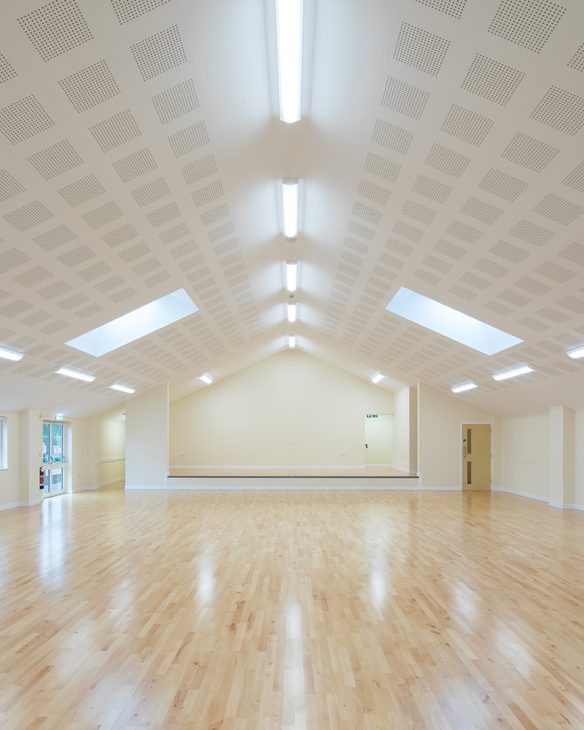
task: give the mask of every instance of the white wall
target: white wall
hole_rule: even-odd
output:
[[[162,488],[166,486],[166,478],[168,474],[169,432],[168,407],[169,395],[168,382],[139,396],[134,397],[126,403],[126,453],[126,489],[155,488]]]
[[[0,469],[0,510],[19,506],[21,502],[20,487],[20,454],[19,450],[20,438],[19,414],[15,413],[8,413],[4,412],[0,414],[6,418],[7,434],[7,469]]]
[[[549,420],[547,414],[501,419],[501,489],[525,496],[547,500],[549,492]]]
[[[394,435],[393,466],[397,469],[407,472],[417,472],[417,425],[416,421],[417,411],[416,401],[417,393],[416,389],[407,386],[394,393]]]
[[[382,387],[374,386],[306,354],[296,350],[286,351],[171,404],[170,411],[170,433],[171,465],[180,466],[364,466],[364,426],[366,413],[393,414],[393,395]]]
[[[461,471],[462,467],[462,423],[491,423],[492,416],[466,403],[463,398],[454,397],[423,384],[418,385],[418,465],[423,488],[434,489],[462,489]]]
[[[584,510],[584,411],[576,411],[574,418],[574,504],[579,508]]]

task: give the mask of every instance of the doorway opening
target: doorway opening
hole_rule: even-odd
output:
[[[491,424],[463,424],[462,429],[462,489],[466,491],[491,491]]]
[[[61,421],[44,421],[43,426],[42,457],[44,476],[44,496],[55,496],[68,491],[69,465],[69,425]]]

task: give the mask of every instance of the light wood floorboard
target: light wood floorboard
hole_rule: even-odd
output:
[[[3,730],[48,729],[187,728],[191,730],[348,730],[510,728],[525,729],[584,728],[584,513],[563,512],[535,502],[502,494],[333,493],[131,493],[111,489],[46,500],[40,507],[0,513],[0,726]]]

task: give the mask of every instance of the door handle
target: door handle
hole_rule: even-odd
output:
[[[366,442],[365,444],[365,448],[368,448],[368,444]]]

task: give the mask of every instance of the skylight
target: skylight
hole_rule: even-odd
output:
[[[523,340],[452,308],[406,288],[401,287],[385,308],[390,312],[396,314],[410,321],[487,355],[493,355],[523,342]]]
[[[192,301],[184,289],[179,289],[115,319],[67,342],[66,344],[96,357],[100,357],[106,354],[178,321],[198,311],[197,307]]]

